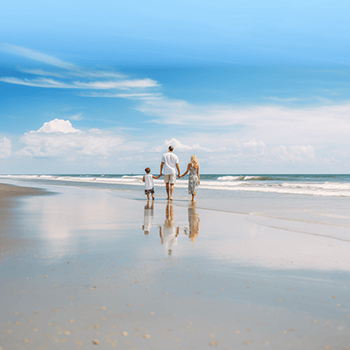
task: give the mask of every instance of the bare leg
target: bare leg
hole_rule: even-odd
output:
[[[195,199],[196,193],[196,190],[192,195],[192,201],[196,200]]]
[[[147,193],[147,200],[149,201],[150,200],[149,193]]]
[[[170,184],[170,200],[174,199],[171,197],[173,197],[174,185],[175,184]]]
[[[166,186],[167,198],[169,201],[169,183],[166,183]]]

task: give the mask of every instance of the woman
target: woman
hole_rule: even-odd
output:
[[[197,192],[197,188],[200,183],[199,168],[199,163],[197,158],[194,154],[193,156],[192,154],[190,163],[188,165],[187,169],[185,173],[178,178],[180,178],[188,174],[189,172],[188,192],[188,193],[192,195],[192,201],[194,201]]]

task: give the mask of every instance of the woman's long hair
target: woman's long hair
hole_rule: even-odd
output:
[[[199,163],[197,157],[194,155],[191,156],[191,160],[190,162],[192,167],[196,169],[199,168]]]

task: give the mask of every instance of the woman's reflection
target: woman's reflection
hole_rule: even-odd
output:
[[[173,207],[169,202],[166,207],[166,216],[163,228],[163,231],[161,226],[159,226],[159,233],[161,240],[161,244],[164,244],[166,249],[167,249],[169,255],[173,254],[172,253],[173,245],[174,247],[177,243],[177,238],[179,234],[179,227],[176,227],[175,221],[174,218]]]
[[[142,227],[143,231],[144,229],[144,234],[147,235],[149,234],[152,224],[153,218],[153,210],[154,202],[152,201],[150,206],[150,201],[148,200],[146,205],[144,209],[144,224]]]
[[[188,236],[194,243],[199,233],[199,223],[200,221],[198,213],[196,211],[196,203],[194,202],[195,203],[190,203],[188,209],[189,233],[185,227],[184,233],[189,235]]]

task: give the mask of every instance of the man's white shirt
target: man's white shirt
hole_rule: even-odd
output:
[[[176,164],[178,164],[178,157],[174,154],[172,152],[168,152],[162,155],[162,162],[164,162],[164,173],[165,175],[176,174]]]

